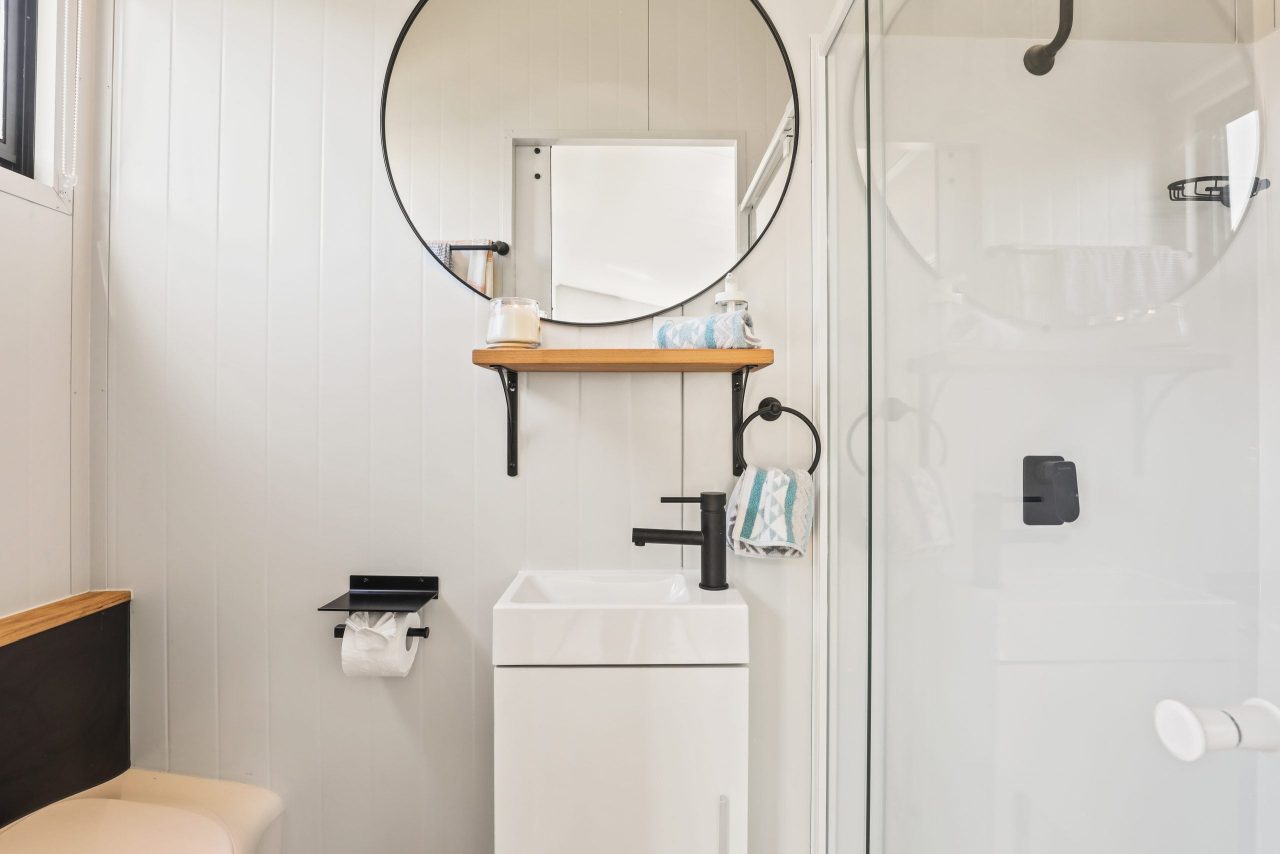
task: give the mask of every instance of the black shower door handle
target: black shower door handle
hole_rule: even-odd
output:
[[[1080,503],[1077,471],[1076,464],[1060,456],[1024,456],[1023,471],[1024,493],[1024,523],[1032,526],[1069,524],[1078,521],[1080,514]]]

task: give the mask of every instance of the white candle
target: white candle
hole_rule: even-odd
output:
[[[504,297],[492,299],[487,335],[488,345],[521,344],[537,346],[540,342],[540,319],[537,302],[533,299]]]

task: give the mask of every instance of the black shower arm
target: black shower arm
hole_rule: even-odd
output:
[[[1024,65],[1030,73],[1039,76],[1045,75],[1053,68],[1056,55],[1066,44],[1073,28],[1074,8],[1074,0],[1060,0],[1060,17],[1058,30],[1052,41],[1045,45],[1036,45],[1028,49],[1024,57]]]
[[[1046,46],[1046,50],[1055,54],[1066,44],[1072,31],[1074,14],[1073,12],[1074,0],[1060,0],[1060,18],[1058,30],[1053,40]]]

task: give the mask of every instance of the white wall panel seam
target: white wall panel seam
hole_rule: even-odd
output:
[[[324,244],[327,185],[324,179],[324,165],[327,149],[324,128],[327,122],[328,106],[325,95],[328,72],[327,51],[322,47],[328,43],[328,9],[322,9],[320,15],[321,42],[319,75],[321,79],[319,128],[321,132],[317,133],[318,151],[319,213],[317,219],[317,256],[315,360],[316,415],[315,434],[316,514],[319,524],[323,526],[325,517],[324,508],[325,503],[323,454],[324,442],[324,423],[320,413],[323,403],[323,360],[325,308],[323,296]],[[320,805],[325,804],[325,751],[317,750],[320,775],[317,784]],[[322,850],[326,850],[326,823],[317,821],[318,835]]]
[[[226,36],[227,2],[222,0],[220,7],[218,98],[217,138],[219,155],[214,168],[217,175],[215,182],[214,254],[215,264],[213,305],[214,309],[213,325],[214,355],[213,361],[214,429],[215,443],[221,419],[220,374],[222,339],[220,332],[222,323],[221,312],[222,205],[223,163],[222,143],[225,114],[225,82],[227,70],[227,40]],[[212,564],[214,594],[210,606],[213,610],[213,646],[216,652],[221,647],[221,617],[219,610],[221,578],[219,550],[215,547]],[[215,700],[218,709],[217,718],[221,720],[222,700],[221,655],[215,655],[214,670],[212,676]],[[221,777],[222,761],[221,726],[214,726],[213,731],[215,767]],[[220,500],[215,498],[215,508]]]
[[[271,417],[272,413],[271,399],[270,364],[272,320],[271,308],[273,213],[275,198],[273,176],[275,137],[275,85],[277,48],[276,29],[278,10],[277,0],[272,0],[270,44],[270,79],[268,88],[265,227],[267,236],[265,256],[265,278],[263,300],[263,317],[264,329],[262,357],[264,422],[262,452],[264,511],[269,514],[272,491],[272,469],[270,462]],[[272,667],[270,634],[268,630],[264,633],[263,656],[263,697],[265,706],[264,719],[267,723],[265,735],[266,749],[267,786],[271,787],[273,775],[270,680]],[[262,553],[262,578],[263,614],[269,618],[271,611],[271,575],[270,546],[264,537]]]
[[[170,710],[170,693],[168,689],[170,660],[169,543],[169,430],[172,420],[170,410],[173,403],[166,399],[164,414],[164,437],[161,447],[161,477],[162,511],[160,551],[165,592],[164,615],[164,709],[166,770],[171,762],[172,750],[172,732]],[[170,60],[167,67],[165,196],[166,256],[171,243],[171,214],[173,94],[173,72],[172,47],[175,42],[175,12],[171,1],[169,7],[169,28]],[[170,324],[169,303],[169,266],[166,259],[163,289],[165,326],[167,331]],[[168,349],[168,337],[166,334],[164,346],[164,374],[167,382],[171,367]]]
[[[122,185],[119,145],[114,142],[123,136],[122,128],[124,75],[122,58],[125,35],[125,2],[119,2],[113,9],[113,41],[118,46],[112,58],[112,143],[110,153],[110,184],[112,191],[108,200],[109,219],[115,221],[118,211],[116,188]],[[117,444],[114,439],[114,431],[110,429],[113,414],[112,396],[108,393],[105,398],[108,427],[106,453],[104,494],[107,500],[104,515],[103,549],[105,562],[104,581],[110,585],[118,585],[118,520],[114,509],[117,505],[115,472],[118,471]],[[106,276],[107,282],[105,308],[108,315],[105,374],[108,388],[113,384],[112,337],[110,331],[112,270],[109,266]],[[107,239],[114,241],[116,236],[113,228]],[[116,253],[108,251],[108,264]]]

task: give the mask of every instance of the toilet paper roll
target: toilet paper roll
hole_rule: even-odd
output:
[[[418,613],[401,614],[356,612],[348,616],[341,646],[342,670],[348,676],[406,677],[416,657],[420,638],[408,638],[408,631],[421,625]]]

